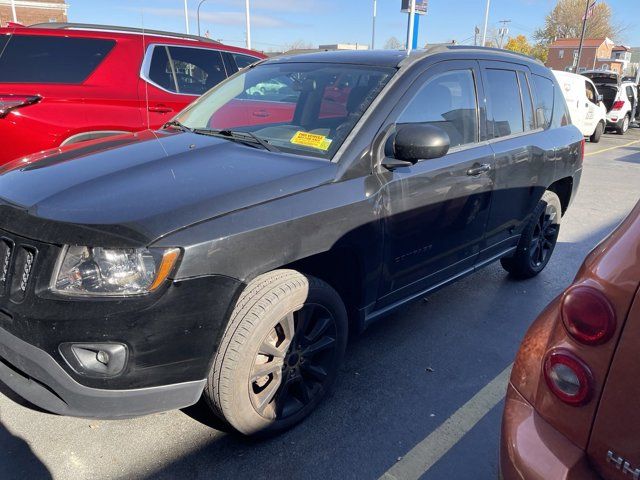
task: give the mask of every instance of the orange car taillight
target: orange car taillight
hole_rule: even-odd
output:
[[[550,351],[546,356],[544,363],[544,378],[550,390],[562,401],[570,405],[579,406],[588,403],[591,398],[593,390],[593,376],[590,369],[585,363],[572,353],[567,350],[560,349]]]
[[[623,101],[615,101],[612,106],[612,110],[621,110],[624,106],[625,102]]]
[[[0,94],[0,118],[4,117],[12,110],[26,106],[34,104],[41,100],[41,97],[36,95],[24,95]]]
[[[605,343],[612,337],[616,330],[616,315],[613,307],[605,295],[595,288],[583,285],[578,285],[569,289],[563,298],[561,308],[562,321],[569,334],[580,343],[588,345],[597,345]]]

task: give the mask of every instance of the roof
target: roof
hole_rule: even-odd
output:
[[[613,51],[631,51],[631,47],[626,46],[622,45],[616,45],[618,46],[614,46]]]
[[[319,63],[336,63],[365,65],[397,68],[406,63],[410,63],[432,55],[449,52],[461,56],[467,53],[473,58],[484,57],[488,56],[497,59],[511,60],[518,59],[542,65],[539,61],[531,57],[502,49],[456,45],[447,45],[428,48],[424,50],[414,50],[409,54],[404,50],[349,50],[316,52],[293,55],[288,54],[268,59],[268,63],[302,62]]]
[[[184,34],[180,33],[146,29],[129,27],[106,25],[75,23],[53,22],[34,24],[23,28],[49,29],[58,30],[79,30],[117,32],[118,33],[145,34],[155,36],[178,38],[218,44],[221,43],[211,39],[195,35]]]
[[[575,38],[566,38],[564,39],[559,39],[552,43],[548,48],[559,48],[578,47],[581,39]],[[608,38],[604,37],[602,38],[590,38],[584,39],[583,44],[583,48],[597,48],[607,41],[612,42]]]

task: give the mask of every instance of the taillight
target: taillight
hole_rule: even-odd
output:
[[[544,375],[548,388],[562,401],[573,406],[579,406],[588,403],[591,398],[593,389],[593,377],[589,368],[583,361],[567,350],[561,349],[557,349],[548,353],[544,362]]]
[[[595,288],[584,285],[579,285],[568,289],[563,298],[561,308],[561,314],[564,325],[569,334],[578,342],[589,345],[597,345],[607,342],[613,335],[616,329],[616,316],[612,305],[605,295]]]
[[[612,110],[621,110],[624,106],[625,102],[623,101],[615,101],[612,106]]]
[[[0,94],[0,118],[4,117],[12,110],[29,105],[31,105],[38,102],[42,97],[33,95],[29,96],[25,95],[8,95]]]
[[[580,152],[580,156],[581,160],[580,163],[582,164],[584,163],[585,151],[585,146],[586,142],[585,138],[582,138],[580,146],[581,151]]]

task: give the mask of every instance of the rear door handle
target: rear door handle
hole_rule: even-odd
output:
[[[490,171],[492,167],[488,164],[479,164],[481,165],[476,165],[471,168],[467,170],[467,175],[472,176],[476,176]]]
[[[150,112],[161,113],[169,113],[173,111],[173,109],[165,105],[156,105],[154,106],[149,106],[148,109]]]

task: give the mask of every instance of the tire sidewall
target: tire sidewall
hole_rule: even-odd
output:
[[[526,240],[527,248],[526,248],[528,264],[532,272],[536,274],[541,272],[545,268],[554,252],[557,241],[557,236],[545,261],[540,266],[533,265],[530,254],[529,247],[535,227],[535,223],[539,220],[540,216],[536,216],[535,218],[532,218],[531,223],[527,231]],[[556,218],[555,225],[560,226],[562,210],[559,198],[554,192],[549,191],[545,191],[540,201],[539,206],[540,210],[539,215],[546,213],[546,210],[549,205],[555,209],[557,215]]]
[[[333,384],[346,347],[348,330],[348,324],[346,311],[337,293],[327,286],[319,288],[315,282],[305,282],[307,288],[298,288],[291,290],[287,296],[264,312],[254,329],[248,332],[247,339],[236,361],[230,362],[223,359],[222,369],[231,368],[231,389],[232,395],[231,400],[221,405],[223,414],[232,426],[245,435],[274,433],[290,428],[312,412]],[[249,379],[261,343],[268,334],[288,313],[296,311],[308,303],[321,305],[329,310],[335,319],[337,335],[336,369],[330,375],[321,392],[314,397],[312,401],[297,413],[285,419],[273,421],[262,416],[254,409],[250,395]],[[238,329],[242,329],[242,323]]]

